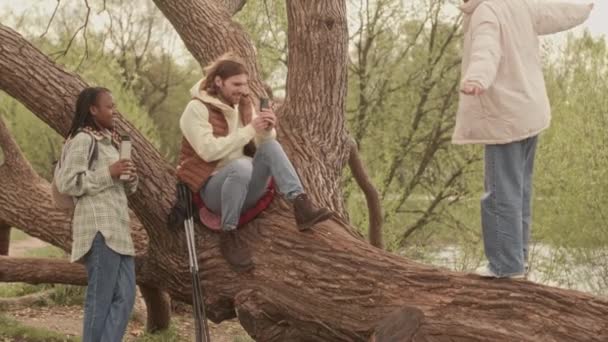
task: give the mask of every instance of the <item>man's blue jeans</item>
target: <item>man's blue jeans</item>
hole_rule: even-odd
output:
[[[280,192],[290,201],[304,192],[299,178],[293,166],[286,155],[281,145],[275,139],[270,139],[259,145],[253,159],[243,158],[232,161],[220,169],[218,173],[212,176],[207,182],[200,193],[205,204],[213,213],[221,214],[222,230],[231,230],[236,228],[242,211],[254,206],[266,191],[269,180],[272,176]]]

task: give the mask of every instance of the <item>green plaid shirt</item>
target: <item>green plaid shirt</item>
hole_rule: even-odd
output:
[[[90,250],[93,240],[97,232],[101,232],[105,239],[106,244],[117,253],[125,255],[135,255],[134,247],[130,233],[127,195],[135,192],[137,185],[137,178],[127,183],[112,179],[108,167],[119,159],[119,153],[113,144],[109,134],[96,135],[98,150],[97,157],[89,171],[88,166],[88,157],[93,138],[87,133],[80,133],[66,143],[65,157],[55,180],[59,192],[76,197],[77,201],[75,207],[72,224],[73,239],[71,261],[78,261]]]

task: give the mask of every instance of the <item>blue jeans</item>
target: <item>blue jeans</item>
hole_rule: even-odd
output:
[[[231,230],[236,228],[242,211],[253,207],[261,197],[265,194],[270,177],[272,176],[280,192],[290,200],[303,193],[303,188],[296,172],[281,146],[275,139],[264,141],[258,148],[253,159],[243,158],[232,161],[220,169],[218,173],[212,176],[203,187],[200,194],[207,208],[217,214],[221,214],[222,230]]]
[[[93,241],[91,249],[85,257],[85,263],[88,279],[86,294],[82,342],[117,342],[122,341],[135,300],[135,279],[134,260],[132,256],[127,256],[116,253],[106,245],[103,235],[98,232]]]
[[[500,277],[506,277],[524,273],[524,263],[528,258],[528,248],[530,233],[532,181],[535,154],[538,138],[535,136],[521,141],[506,144],[485,146],[485,161],[484,166],[485,178],[484,183],[485,193],[481,201],[481,214],[485,253],[489,263],[490,270]]]

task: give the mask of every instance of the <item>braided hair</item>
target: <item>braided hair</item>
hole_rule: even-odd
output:
[[[82,128],[89,127],[96,130],[101,130],[95,122],[93,116],[90,111],[90,107],[97,104],[97,100],[100,93],[110,93],[109,89],[102,87],[87,87],[81,91],[76,102],[75,113],[71,128],[68,133],[67,138],[73,138]]]

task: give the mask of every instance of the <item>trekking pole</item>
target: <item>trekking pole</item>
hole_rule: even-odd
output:
[[[188,245],[189,256],[192,278],[193,304],[195,324],[196,340],[198,342],[210,342],[210,341],[205,312],[204,301],[198,271],[198,258],[196,253],[194,233],[194,226],[190,191],[184,186],[184,193],[186,201],[186,213],[187,213],[185,222],[186,237]]]
[[[180,188],[182,198],[186,200],[186,218],[184,222],[184,225],[189,256],[189,261],[192,278],[193,303],[195,327],[196,342],[211,342],[207,322],[206,312],[203,293],[198,272],[198,259],[196,251],[196,245],[194,231],[194,224],[192,202],[191,192],[184,184]]]
[[[205,337],[204,342],[210,342],[209,330],[208,325],[206,313],[206,309],[204,299],[204,293],[202,284],[200,280],[199,273],[198,259],[196,255],[194,228],[194,224],[192,212],[192,207],[189,208],[191,212],[189,216],[190,224],[191,243],[193,254],[193,258],[195,273],[194,282],[194,288],[198,301],[197,309],[202,332]]]

